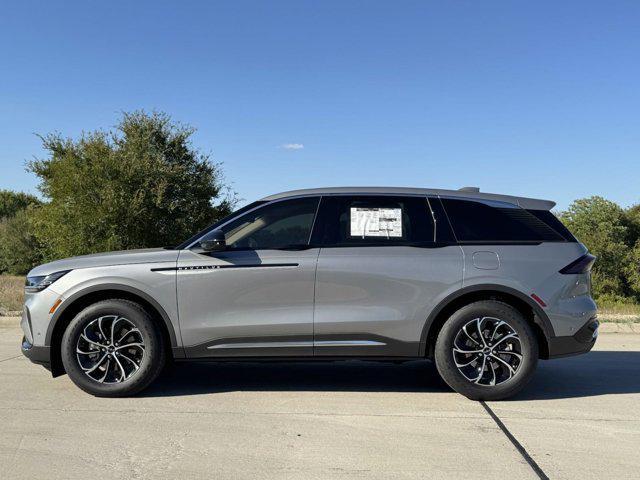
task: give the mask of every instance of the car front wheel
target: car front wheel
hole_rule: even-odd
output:
[[[161,336],[149,314],[139,305],[130,301],[119,298],[100,301],[85,308],[71,321],[63,336],[61,348],[61,355],[66,372],[74,383],[83,390],[96,396],[111,397],[129,396],[139,392],[148,386],[158,375],[162,369],[165,355]]]

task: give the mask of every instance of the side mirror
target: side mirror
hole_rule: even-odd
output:
[[[199,242],[201,248],[208,252],[222,251],[226,249],[226,238],[224,232],[220,230],[213,230],[206,235],[204,239]]]

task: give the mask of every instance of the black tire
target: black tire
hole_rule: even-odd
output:
[[[437,337],[435,348],[435,360],[438,371],[446,383],[454,390],[472,400],[498,400],[510,397],[522,390],[531,379],[537,364],[539,353],[537,340],[531,326],[519,311],[507,304],[497,301],[487,300],[472,303],[463,307],[454,313],[444,324]],[[515,369],[515,374],[503,382],[492,385],[483,385],[475,383],[465,376],[456,365],[453,352],[454,340],[463,327],[476,318],[492,317],[507,322],[509,327],[519,336],[522,358]],[[472,354],[465,358],[473,358]]]
[[[66,329],[62,339],[61,354],[63,364],[68,375],[77,386],[86,392],[96,396],[105,397],[121,397],[133,395],[141,391],[157,378],[162,369],[165,362],[165,351],[161,333],[155,325],[150,315],[137,303],[122,299],[110,299],[97,302],[87,307],[75,316]],[[139,367],[133,371],[135,367],[130,367],[131,376],[115,383],[102,383],[86,374],[81,365],[76,350],[80,337],[84,330],[90,323],[99,318],[115,316],[123,317],[131,323],[138,331],[144,345],[143,353],[139,353]]]

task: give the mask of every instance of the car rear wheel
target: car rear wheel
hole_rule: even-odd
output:
[[[446,321],[437,338],[435,349],[435,360],[438,371],[448,385],[456,391],[474,400],[497,400],[507,398],[519,392],[530,380],[536,367],[538,358],[538,343],[532,328],[522,314],[509,305],[494,300],[473,302],[457,311]]]
[[[161,336],[149,314],[139,305],[131,301],[120,299],[109,299],[92,304],[81,311],[70,323],[63,336],[61,348],[62,360],[66,371],[73,382],[81,389],[96,396],[113,397],[128,396],[137,393],[147,387],[158,375],[162,369],[165,355]]]

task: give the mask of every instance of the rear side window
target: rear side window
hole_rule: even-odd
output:
[[[534,215],[563,237],[566,241],[571,242],[576,242],[578,241],[575,237],[569,230],[551,211],[545,210],[541,210],[529,209],[528,212]]]
[[[414,197],[370,196],[324,196],[322,200],[312,243],[328,247],[352,246],[411,245],[434,241],[433,222],[426,198]]]
[[[528,211],[510,203],[494,201],[474,200],[451,198],[443,198],[441,199],[458,241],[463,242],[524,242],[565,241],[564,237],[541,219]]]

